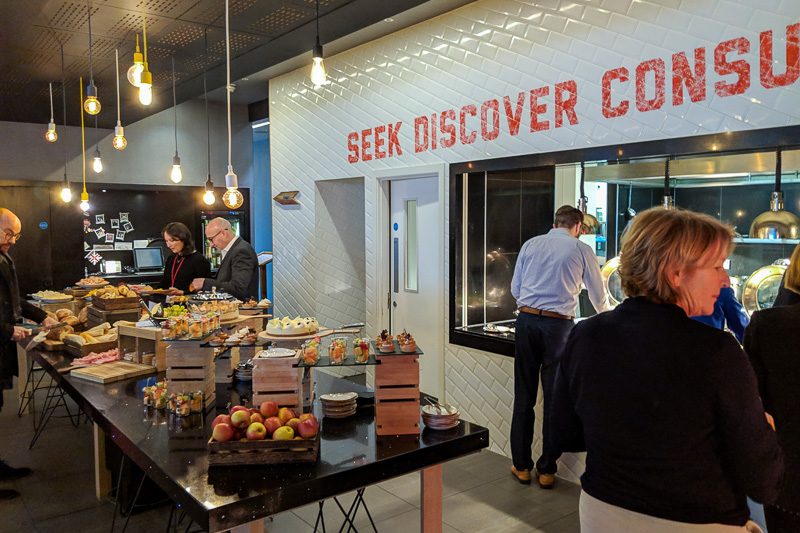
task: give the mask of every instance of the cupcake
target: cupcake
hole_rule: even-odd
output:
[[[401,352],[411,353],[417,351],[417,345],[415,341],[411,335],[407,335],[405,342],[400,345]]]

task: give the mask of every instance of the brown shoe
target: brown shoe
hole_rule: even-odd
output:
[[[543,489],[552,489],[554,485],[555,476],[552,474],[542,474],[537,471],[536,470],[536,474],[539,486]]]
[[[529,469],[520,470],[516,469],[512,464],[511,473],[518,479],[520,483],[525,484],[531,484],[531,474]]]

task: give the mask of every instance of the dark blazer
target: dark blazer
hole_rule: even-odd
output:
[[[190,290],[190,286],[192,281],[197,278],[206,278],[210,277],[211,271],[209,261],[199,252],[196,251],[191,254],[184,256],[173,254],[169,256],[165,264],[164,271],[158,288],[169,289],[172,285],[172,273],[175,268],[175,262],[179,261],[175,275],[174,287],[188,294]]]
[[[786,465],[784,483],[776,504],[800,514],[800,304],[783,307],[775,307],[755,312],[745,333],[744,348],[749,357],[756,375],[760,392],[766,411],[774,417],[777,436],[783,450]]]
[[[47,316],[45,312],[19,296],[15,266],[12,259],[6,254],[0,253],[0,379],[18,375],[17,353],[16,342],[12,340],[14,326],[17,319],[14,312],[15,302],[19,305],[22,317],[39,322],[43,321]]]
[[[562,353],[556,379],[552,414],[554,439],[558,450],[572,448],[572,437],[583,433],[586,452],[586,469],[581,479],[583,491],[606,503],[659,518],[686,523],[716,523],[743,526],[749,517],[746,495],[758,502],[772,503],[777,497],[783,472],[783,459],[776,435],[767,422],[752,368],[737,341],[731,335],[688,318],[677,305],[655,303],[643,297],[629,298],[612,311],[581,321],[574,327]]]
[[[220,292],[227,292],[239,299],[244,301],[249,297],[258,298],[258,262],[256,253],[251,245],[239,236],[225,256],[219,268],[215,279],[206,279],[203,286],[203,291],[210,291],[214,287]]]

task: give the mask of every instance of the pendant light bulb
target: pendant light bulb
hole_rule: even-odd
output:
[[[205,186],[205,192],[203,196],[203,200],[206,205],[210,205],[214,204],[216,200],[214,192],[214,187],[209,173]]]
[[[173,159],[173,165],[172,170],[170,176],[171,182],[178,184],[182,179],[182,174],[180,162],[180,159],[177,154]]]
[[[57,133],[55,129],[55,124],[52,118],[48,125],[48,129],[45,135],[46,140],[49,142],[55,142],[58,137]]]
[[[323,53],[321,44],[319,42],[319,37],[317,37],[317,41],[314,50],[312,60],[313,58],[313,63],[311,71],[311,80],[315,87],[316,88],[327,83],[327,76],[323,61]]]
[[[84,190],[81,195],[81,201],[79,205],[79,206],[83,212],[87,212],[90,208],[88,193]]]
[[[101,173],[103,169],[103,165],[99,149],[96,149],[94,156],[93,163],[92,167],[95,173]]]
[[[136,40],[136,50],[134,54],[134,62],[127,72],[127,80],[135,87],[139,87],[141,82],[141,76],[144,70],[144,64],[143,55],[140,50],[139,43],[139,37],[137,33]]]
[[[139,87],[139,100],[142,105],[150,105],[152,102],[152,75],[147,68],[146,63],[144,69],[141,75],[141,79]]]
[[[72,200],[72,195],[69,182],[66,173],[65,173],[61,191],[60,195],[63,202],[68,203]]]
[[[228,165],[228,172],[225,177],[226,181],[226,187],[227,189],[223,196],[223,204],[230,209],[235,209],[241,206],[244,200],[242,195],[238,188],[238,180],[236,175],[233,171],[232,166]]]
[[[91,115],[95,115],[99,113],[101,109],[101,105],[97,97],[97,89],[92,80],[90,80],[90,83],[87,87],[86,94],[86,98],[83,105],[85,112]]]
[[[127,141],[124,136],[124,129],[121,124],[119,120],[115,129],[115,135],[112,141],[113,147],[118,150],[124,150],[127,145]]]

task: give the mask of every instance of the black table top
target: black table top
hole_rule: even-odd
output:
[[[217,384],[217,410],[184,418],[143,406],[141,388],[156,379],[130,379],[104,385],[61,374],[35,349],[30,354],[52,374],[64,389],[133,461],[200,525],[210,531],[219,531],[324,499],[465,455],[488,446],[488,429],[464,420],[453,430],[436,431],[422,427],[419,435],[379,437],[375,432],[374,407],[370,405],[360,407],[354,416],[344,419],[323,418],[318,400],[314,402],[313,411],[320,421],[320,454],[316,464],[220,467],[208,467],[206,444],[211,435],[210,423],[218,412],[224,412],[231,395],[238,401],[238,395],[231,384]],[[317,371],[314,375],[316,396],[329,392],[357,392],[366,399],[373,395],[370,390],[346,380]],[[57,368],[69,364],[71,355],[60,352],[46,352]]]

